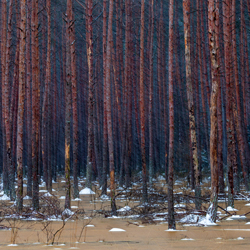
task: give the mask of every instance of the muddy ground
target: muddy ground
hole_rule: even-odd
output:
[[[0,223],[1,227],[0,232],[0,249],[31,249],[38,250],[47,248],[52,249],[118,249],[120,250],[127,249],[143,250],[152,249],[158,250],[167,249],[249,249],[250,245],[250,224],[246,224],[250,219],[250,214],[247,214],[245,218],[227,220],[230,216],[218,222],[216,226],[186,226],[185,223],[177,223],[177,232],[166,231],[168,228],[165,214],[161,215],[154,220],[148,220],[148,221],[130,217],[108,218],[108,214],[99,212],[109,210],[109,201],[102,200],[97,195],[80,195],[81,201],[72,201],[72,211],[84,211],[84,215],[75,216],[67,220],[63,229],[56,234],[53,245],[50,244],[54,234],[62,227],[64,221],[54,221],[47,223],[41,220],[28,220],[28,221],[8,219],[3,219]],[[250,201],[244,200],[239,200],[235,202],[235,207],[238,211],[229,213],[240,215],[250,212],[250,206],[244,206]],[[117,208],[123,207],[127,205],[131,207],[138,206],[140,200],[117,199]],[[64,195],[63,187],[64,183],[53,183],[54,194],[59,198]],[[8,201],[0,201],[1,205],[8,206],[12,204]],[[115,227],[126,231],[119,231],[109,232]],[[226,204],[223,202],[218,204],[225,209]],[[62,208],[65,200],[60,199]],[[30,201],[25,199],[25,204],[28,205]],[[219,210],[226,216],[226,212],[220,209]],[[182,190],[179,185],[175,188],[179,192],[178,188]],[[43,186],[39,189],[46,189]],[[93,210],[98,211],[93,214]]]

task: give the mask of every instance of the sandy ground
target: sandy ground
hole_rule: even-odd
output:
[[[47,230],[42,231],[44,224],[40,221],[23,221],[10,224],[18,228],[15,240],[16,245],[10,245],[13,237],[13,231],[4,229],[0,230],[0,249],[32,249],[36,250],[45,249],[110,249],[117,249],[121,250],[130,249],[137,250],[141,249],[146,250],[153,249],[157,250],[168,249],[243,249],[249,249],[250,245],[250,225],[245,224],[250,221],[250,215],[247,215],[245,219],[231,220],[230,221],[224,220],[218,223],[217,226],[200,227],[177,225],[177,231],[173,232],[165,231],[169,228],[166,223],[156,224],[152,225],[148,224],[143,224],[138,220],[105,218],[99,215],[92,218],[72,221],[70,219],[66,224],[60,235],[58,233],[53,246],[46,244],[48,238],[58,230],[62,226],[62,222],[56,221],[49,224]],[[99,202],[93,203],[93,196],[89,195],[80,195],[81,201],[73,201],[71,206],[77,206],[84,209],[88,215],[92,209],[98,209],[108,204]],[[236,201],[234,207],[238,209],[237,214],[241,215],[250,211],[250,207],[245,206],[246,201]],[[121,232],[109,232],[113,228],[119,228],[125,230]],[[124,201],[117,204],[121,207],[126,205]],[[57,194],[58,196],[63,195],[63,191],[61,189]],[[0,224],[8,226],[8,222],[2,221]],[[82,228],[88,223],[88,227]]]

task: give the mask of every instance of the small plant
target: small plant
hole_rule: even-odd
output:
[[[66,224],[66,220],[64,219],[63,219],[61,227],[56,230],[56,232],[54,228],[53,227],[53,221],[50,221],[46,220],[42,222],[43,227],[42,227],[41,231],[45,233],[46,237],[46,243],[49,245],[53,245],[55,241],[57,234],[58,236],[57,240],[59,240],[62,232]]]

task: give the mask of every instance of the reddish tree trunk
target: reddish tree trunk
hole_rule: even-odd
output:
[[[87,35],[86,33],[87,41],[87,51],[88,73],[88,146],[87,167],[87,187],[91,188],[92,174],[93,167],[94,145],[93,139],[94,139],[93,129],[94,101],[94,82],[93,61],[93,27],[92,25],[93,17],[92,13],[93,9],[93,2],[92,0],[88,0],[87,5],[87,16],[86,23],[88,28],[87,29]]]
[[[107,121],[108,141],[109,157],[110,181],[111,203],[112,214],[116,214],[115,192],[115,176],[114,155],[113,136],[111,110],[112,112],[111,105],[111,81],[110,83],[111,77],[110,78],[111,70],[111,62],[112,30],[113,9],[114,1],[110,0],[109,5],[109,9],[108,30],[107,41],[106,70],[106,97],[105,95],[106,101],[106,107]]]
[[[235,7],[236,1],[234,0],[232,2],[232,23],[234,27],[232,27],[232,35],[233,57],[234,79],[236,90],[236,96],[237,106],[235,101],[234,103],[233,101],[233,110],[234,118],[236,125],[237,138],[239,151],[240,160],[242,168],[243,175],[245,187],[247,191],[249,190],[248,177],[248,167],[247,162],[245,156],[245,150],[246,148],[244,143],[242,127],[243,122],[242,119],[240,91],[239,81],[238,68],[237,58],[236,37],[236,29],[235,25],[236,21],[236,16]],[[234,95],[235,92],[233,90],[232,94]],[[238,172],[234,174],[238,175]]]
[[[108,159],[108,138],[107,123],[106,104],[107,106],[106,99],[106,53],[107,35],[107,31],[106,33],[107,27],[107,0],[104,0],[103,3],[103,97],[104,101],[103,105],[104,109],[103,130],[103,164],[102,185],[102,194],[106,194],[107,192],[107,177]]]
[[[150,12],[151,15],[150,20],[150,27],[149,42],[150,46],[149,55],[149,181],[152,185],[152,181],[154,168],[153,160],[154,162],[153,147],[154,147],[153,142],[153,45],[154,25],[154,0],[151,0],[151,2],[150,7],[151,5]]]
[[[40,121],[39,112],[40,98],[39,67],[39,62],[38,39],[38,0],[32,0],[32,15],[31,19],[32,29],[31,39],[32,57],[32,157],[33,179],[33,207],[35,210],[39,210],[39,193],[38,172],[39,150],[39,133]]]
[[[32,64],[31,61],[31,16],[30,12],[31,8],[31,0],[27,0],[27,5],[28,13],[27,18],[26,47],[26,92],[26,99],[27,97],[26,103],[27,117],[26,122],[27,120],[27,163],[28,167],[27,174],[27,196],[32,197],[32,150],[31,146],[32,144],[31,140],[32,132],[32,112],[31,83],[31,76],[32,78],[31,71]]]
[[[211,179],[211,189],[210,206],[207,213],[211,218],[215,223],[217,214],[218,190],[218,176],[217,153],[217,110],[218,88],[219,70],[218,57],[219,59],[218,50],[218,45],[219,41],[218,36],[219,9],[215,5],[215,0],[210,0],[208,4],[208,18],[209,22],[208,23],[209,43],[211,64],[212,94],[211,92],[210,120],[211,124],[210,137],[210,157]]]
[[[190,36],[190,19],[189,15],[190,9],[190,0],[184,0],[183,3],[184,26],[185,48],[186,75],[187,95],[188,102],[189,118],[189,127],[191,143],[192,151],[192,162],[194,170],[195,180],[195,188],[196,196],[200,196],[201,195],[200,184],[200,179],[199,164],[198,159],[197,140],[197,136],[195,124],[194,105],[193,94],[192,79],[191,68],[191,64],[190,41],[191,43]],[[197,207],[195,208],[199,209],[199,206],[197,202]]]
[[[19,211],[22,211],[23,205],[23,133],[24,111],[25,89],[25,47],[26,31],[25,27],[26,23],[26,0],[22,0],[20,3],[21,14],[20,33],[20,43],[19,66],[19,80],[18,109],[17,132],[17,176],[18,180],[17,182],[18,186],[17,193],[17,207]]]
[[[48,176],[52,174],[47,172],[49,172],[49,166],[48,151],[50,147],[48,144],[49,136],[48,138],[49,133],[48,128],[49,130],[49,111],[48,113],[49,105],[49,100],[51,80],[51,60],[50,56],[51,52],[51,22],[50,9],[51,5],[50,0],[47,0],[46,4],[47,14],[47,27],[48,25],[47,32],[48,30],[47,39],[47,56],[46,60],[45,79],[45,88],[43,98],[43,105],[42,112],[43,116],[42,121],[43,122],[42,127],[42,152],[43,168],[44,180],[46,183],[46,187],[49,192],[53,191],[52,190],[52,184],[53,183],[48,180]]]
[[[140,136],[141,142],[140,140],[141,152],[142,169],[143,189],[143,195],[142,200],[143,202],[147,202],[147,176],[146,157],[145,136],[145,103],[144,90],[144,40],[145,20],[145,0],[142,0],[141,5],[141,20],[140,41],[140,81],[139,79],[140,87],[140,98],[139,96],[140,104]]]
[[[168,225],[169,229],[174,229],[176,228],[175,224],[174,211],[173,188],[174,174],[174,70],[173,66],[174,62],[173,56],[174,42],[174,1],[170,0],[169,5],[169,157],[168,184]]]
[[[234,206],[233,197],[233,169],[234,159],[235,151],[234,153],[235,144],[234,133],[233,118],[232,101],[233,103],[232,94],[232,65],[231,67],[232,62],[231,53],[232,49],[231,44],[232,39],[231,34],[232,27],[231,24],[231,0],[227,0],[223,2],[223,13],[224,47],[225,68],[226,88],[226,119],[227,141],[227,151],[228,185],[228,206]]]

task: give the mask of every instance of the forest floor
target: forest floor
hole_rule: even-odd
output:
[[[206,221],[205,213],[208,203],[203,202],[202,208],[198,212],[193,209],[194,205],[192,199],[193,191],[187,187],[183,180],[175,183],[175,193],[176,231],[169,231],[167,221],[167,205],[163,180],[156,181],[154,186],[149,191],[149,203],[145,205],[140,204],[140,188],[135,183],[130,190],[118,190],[117,201],[118,216],[110,216],[110,203],[105,196],[100,197],[97,182],[92,187],[96,194],[81,194],[79,200],[72,200],[72,215],[69,211],[69,219],[58,214],[54,206],[57,201],[62,209],[64,202],[64,184],[63,180],[53,184],[53,196],[48,195],[43,184],[40,186],[41,206],[46,207],[38,214],[30,213],[30,199],[24,199],[26,215],[15,215],[13,207],[13,203],[5,199],[2,193],[0,197],[0,210],[1,214],[0,223],[0,249],[32,249],[36,250],[45,249],[117,249],[121,250],[126,249],[142,250],[152,249],[156,250],[171,249],[250,249],[250,206],[248,195],[245,191],[236,197],[234,209],[228,208],[225,200],[219,203],[218,218],[215,226]],[[203,197],[207,197],[209,193],[209,180],[205,180],[203,186]],[[81,180],[79,190],[84,189],[84,180]],[[58,215],[53,215],[53,208]]]

